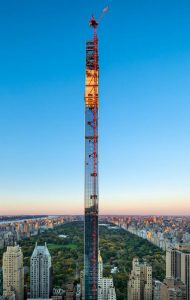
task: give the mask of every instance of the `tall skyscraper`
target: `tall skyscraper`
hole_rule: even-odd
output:
[[[183,282],[186,287],[186,294],[187,300],[190,300],[190,251],[188,250],[184,250],[168,249],[166,256],[166,277],[171,277],[175,279],[179,279]]]
[[[94,39],[86,42],[86,72],[85,95],[85,234],[84,257],[84,296],[85,300],[98,300],[98,196],[98,124],[98,74],[99,70],[98,61],[98,40],[96,30],[98,24],[92,16],[90,23],[94,30]]]
[[[187,300],[190,300],[190,251],[182,251],[181,254],[181,280],[186,286]]]
[[[170,278],[171,277],[177,279],[177,278],[181,278],[181,252],[179,250],[173,249],[168,249],[166,252],[166,278]]]
[[[41,298],[42,299],[48,299],[50,295],[51,289],[51,257],[46,244],[44,245],[46,246],[39,246],[36,244],[35,248],[31,257],[30,270],[30,298],[35,299]]]
[[[16,300],[23,300],[24,298],[24,277],[23,258],[23,254],[21,248],[17,245],[15,246],[9,246],[8,245],[7,250],[3,255],[3,294],[5,297],[9,297],[11,298],[14,294]]]
[[[140,264],[139,261],[138,257],[134,257],[136,258],[133,258],[132,266],[132,270],[129,278],[128,285],[128,299],[133,300],[152,300],[152,267],[146,264],[147,263]]]

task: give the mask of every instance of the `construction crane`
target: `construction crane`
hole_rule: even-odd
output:
[[[98,107],[99,103],[98,90],[99,86],[98,83],[99,75],[98,52],[98,45],[97,28],[103,16],[108,9],[107,6],[103,11],[98,21],[92,16],[88,24],[93,28],[94,32],[93,39],[86,42],[86,71],[85,94],[85,228],[84,251],[84,300],[98,300],[98,243],[99,239],[98,224],[98,215],[99,211],[98,206],[99,202],[98,181]]]

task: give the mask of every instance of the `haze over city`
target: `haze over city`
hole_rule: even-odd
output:
[[[85,58],[85,40],[92,35],[87,22],[92,13],[98,16],[104,6],[109,5],[109,10],[98,30],[100,44],[99,48],[101,69],[100,82],[99,160],[100,164],[100,214],[190,214],[190,159],[189,155],[190,141],[189,137],[190,123],[189,117],[190,103],[189,79],[190,67],[190,2],[185,0],[179,6],[179,1],[139,1],[83,1],[26,1],[22,0],[18,2],[8,1],[2,2],[0,6],[0,34],[1,40],[0,57],[0,214],[83,214],[84,197],[84,104]]]

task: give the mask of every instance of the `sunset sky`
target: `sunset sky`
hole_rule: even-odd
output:
[[[157,1],[147,0],[114,0],[110,1],[98,0],[30,0],[8,0],[0,2],[0,214],[62,214],[83,213],[84,199],[84,100],[85,66],[85,40],[91,38],[93,33],[87,23],[93,12],[98,18],[104,7],[109,5],[109,10],[98,28],[99,40],[100,74],[99,154],[100,214],[190,214],[190,35],[190,0],[161,0]]]

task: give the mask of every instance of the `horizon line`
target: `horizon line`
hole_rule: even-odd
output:
[[[4,215],[0,215],[0,219],[2,217],[28,217],[48,217],[52,216],[50,217],[56,216],[54,217],[69,216],[79,216],[81,217],[85,215],[83,214],[2,214]],[[120,217],[127,216],[174,216],[178,217],[185,216],[187,217],[188,215],[190,218],[190,214],[119,214],[115,213],[117,214],[99,214],[99,216],[122,216]]]

